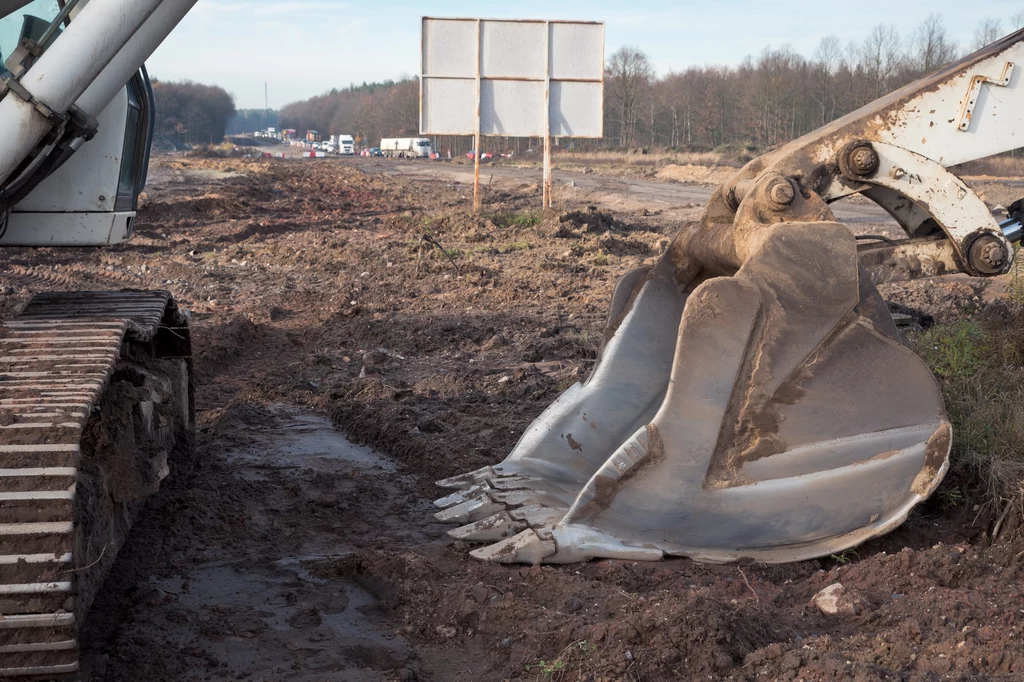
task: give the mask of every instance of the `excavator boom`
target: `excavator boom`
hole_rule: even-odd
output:
[[[948,467],[952,433],[936,381],[926,365],[904,345],[873,280],[961,271],[979,277],[1008,272],[1021,228],[1016,218],[999,225],[981,199],[947,167],[1023,145],[1024,89],[1018,64],[1024,56],[1024,32],[1018,32],[747,164],[714,192],[700,221],[682,229],[655,265],[627,274],[616,286],[605,332],[608,340],[589,379],[568,389],[528,429],[503,463],[438,482],[455,491],[436,501],[439,520],[462,524],[449,534],[464,541],[492,543],[471,552],[478,558],[497,562],[562,563],[598,557],[648,560],[675,554],[718,563],[746,558],[767,562],[786,562],[836,554],[900,525],[913,507],[934,491]],[[904,241],[864,247],[832,214],[829,203],[858,192],[884,207],[908,234]]]

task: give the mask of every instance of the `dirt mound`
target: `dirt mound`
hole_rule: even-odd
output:
[[[609,231],[627,232],[631,229],[630,225],[605,212],[599,211],[591,207],[586,210],[570,210],[558,216],[558,228],[555,234],[556,237],[576,237],[582,234],[599,234]]]
[[[187,197],[170,202],[148,202],[142,205],[138,213],[138,219],[151,222],[157,220],[165,224],[188,227],[212,219],[222,218],[228,215],[235,215],[246,209],[237,199],[217,194],[212,194],[193,198]]]
[[[717,185],[724,183],[737,173],[737,168],[726,166],[706,166],[689,164],[683,165],[669,164],[659,168],[655,176],[660,179],[684,183],[695,183]]]

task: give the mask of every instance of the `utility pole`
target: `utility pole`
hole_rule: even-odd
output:
[[[264,130],[268,129],[269,117],[269,109],[268,88],[268,84],[265,80],[265,109]]]

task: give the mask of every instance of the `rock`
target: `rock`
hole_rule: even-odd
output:
[[[496,334],[482,344],[481,350],[486,352],[506,345],[508,341],[500,334]]]
[[[811,599],[821,612],[827,615],[835,615],[839,613],[840,607],[840,599],[845,594],[845,589],[841,583],[836,583],[821,590]]]
[[[860,615],[868,606],[867,602],[856,590],[849,590],[840,583],[835,583],[818,592],[811,600],[824,615]]]
[[[487,600],[489,595],[486,588],[483,584],[479,583],[469,590],[469,595],[476,603],[481,604],[485,603]]]
[[[363,360],[363,365],[368,369],[376,368],[387,363],[389,359],[387,354],[378,349],[374,349],[376,350],[364,352],[362,360]]]
[[[454,637],[457,633],[456,628],[451,626],[439,625],[436,629],[437,634],[446,639],[450,639]]]
[[[428,417],[420,421],[417,425],[418,430],[423,433],[439,433],[444,431],[444,426],[436,420]]]

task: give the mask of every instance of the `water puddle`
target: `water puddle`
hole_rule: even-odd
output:
[[[272,426],[253,428],[261,434],[258,444],[224,454],[229,463],[241,466],[243,475],[259,477],[261,472],[312,468],[323,472],[332,473],[358,471],[362,473],[390,473],[396,470],[394,463],[370,449],[351,442],[335,429],[329,419],[321,415],[299,412],[278,405],[274,408],[275,422]]]

